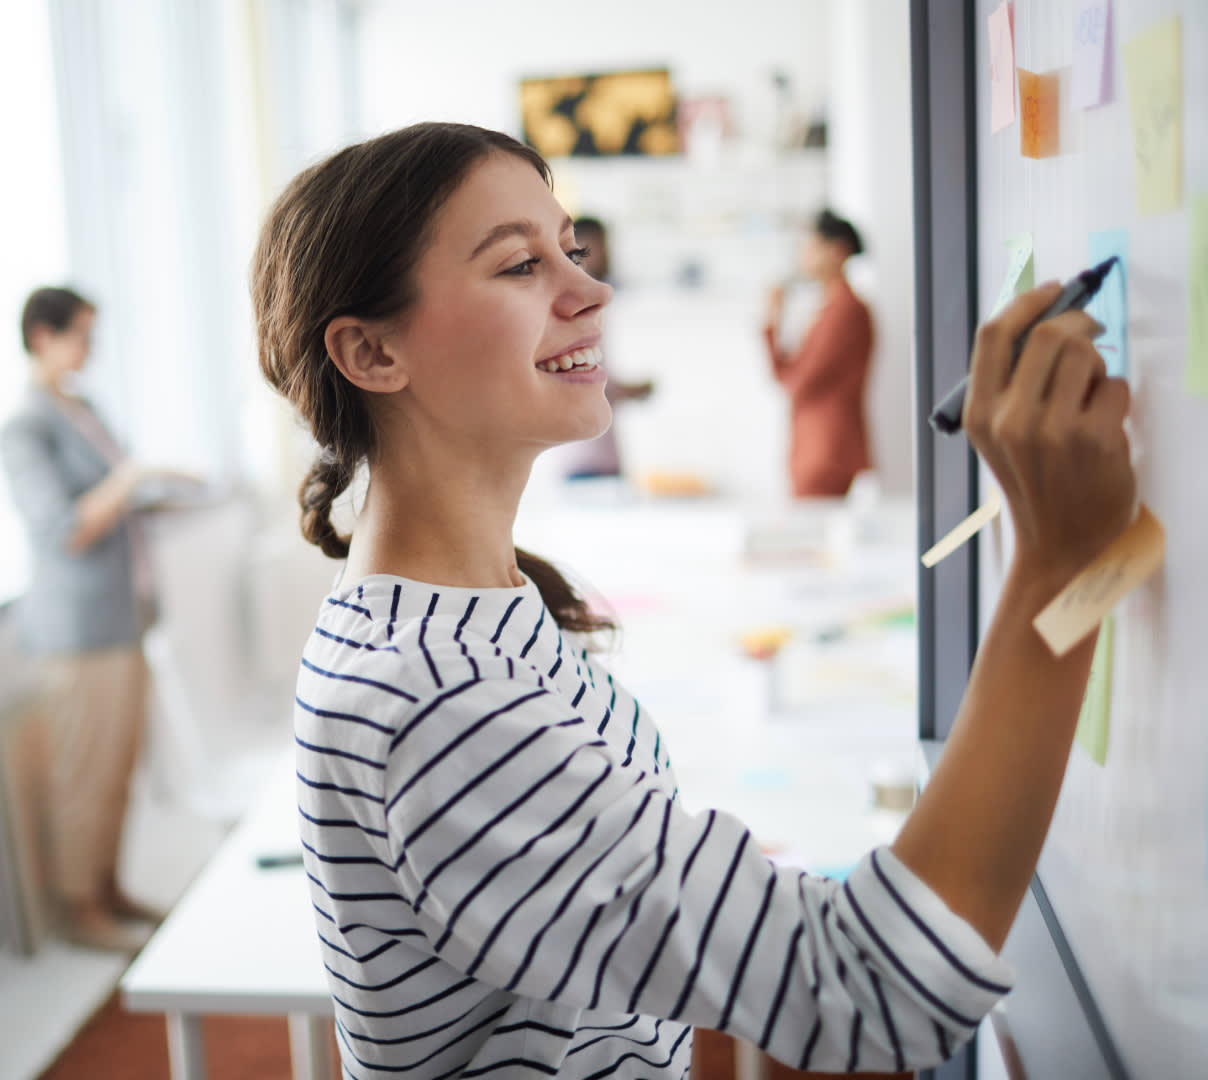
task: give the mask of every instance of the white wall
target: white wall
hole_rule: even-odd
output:
[[[866,238],[868,253],[853,264],[852,282],[873,306],[878,334],[868,408],[878,471],[884,490],[901,493],[913,491],[913,240],[911,150],[909,11],[908,0],[831,0],[831,36],[832,70],[830,167],[832,201],[837,211],[857,223]]]
[[[770,377],[759,334],[766,288],[792,270],[795,239],[784,218],[742,214],[742,199],[761,200],[758,188],[774,187],[797,216],[812,212],[828,196],[862,225],[872,251],[856,274],[876,309],[880,344],[870,401],[882,487],[897,494],[911,491],[910,358],[911,295],[908,4],[901,0],[700,0],[692,5],[646,0],[621,0],[585,11],[551,0],[461,0],[425,5],[382,0],[364,7],[361,100],[366,135],[425,119],[461,120],[519,133],[518,82],[522,77],[654,66],[669,66],[679,96],[722,95],[730,99],[743,145],[732,187],[736,204],[725,230],[700,240],[710,274],[696,291],[650,284],[654,264],[671,258],[623,230],[613,229],[616,270],[632,287],[617,294],[609,322],[615,372],[657,380],[654,399],[619,410],[616,423],[630,470],[693,467],[729,493],[759,498],[786,496],[786,402]],[[805,114],[829,101],[833,147],[824,170],[792,170],[769,150],[777,109],[771,74],[779,68],[790,77],[795,104]],[[581,158],[554,164],[558,191],[571,213],[596,213],[607,219],[613,208],[599,205],[599,169],[586,179]],[[632,171],[648,165],[646,190],[628,201],[666,199],[660,162],[617,163],[617,183],[634,185]],[[694,224],[671,200],[685,228],[666,242],[680,250]]]
[[[730,93],[739,105],[739,122],[750,127],[771,125],[769,72],[779,67],[791,75],[803,99],[811,101],[825,93],[827,82],[827,0],[700,0],[690,4],[653,0],[613,0],[606,4],[576,6],[557,0],[449,0],[437,4],[378,0],[365,10],[364,35],[367,45],[363,113],[372,132],[420,120],[458,120],[516,132],[519,123],[517,81],[518,77],[669,66],[681,95]]]
[[[0,97],[5,103],[5,139],[16,166],[5,170],[4,199],[0,201],[0,235],[5,239],[0,251],[0,419],[16,406],[27,381],[28,361],[19,336],[20,315],[26,298],[35,287],[64,284],[68,271],[64,204],[48,15],[45,0],[6,6],[0,36]],[[9,501],[5,479],[0,469],[0,604],[22,590],[30,570],[23,528]]]

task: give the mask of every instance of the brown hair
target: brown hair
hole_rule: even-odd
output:
[[[68,287],[43,287],[33,291],[27,298],[23,307],[21,319],[21,334],[25,350],[32,353],[32,340],[35,330],[40,327],[46,327],[59,334],[68,329],[76,316],[82,310],[95,311],[95,304]]]
[[[535,150],[500,132],[463,124],[421,123],[348,147],[297,175],[274,203],[262,228],[252,264],[251,284],[260,366],[268,382],[295,406],[321,449],[299,488],[302,534],[331,558],[346,558],[350,541],[331,522],[332,503],[351,483],[361,462],[373,456],[376,439],[371,416],[361,391],[345,379],[326,352],[325,327],[340,315],[379,320],[402,315],[416,300],[414,270],[429,242],[436,214],[474,166],[491,153],[506,152],[528,162],[550,183],[550,167]],[[517,567],[532,579],[560,627],[587,632],[614,628],[611,620],[597,614],[552,565],[517,548]]]

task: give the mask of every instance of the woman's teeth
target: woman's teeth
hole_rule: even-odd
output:
[[[569,371],[573,369],[585,370],[598,366],[602,361],[602,352],[598,346],[578,350],[553,358],[538,362],[537,366],[540,370],[551,372]]]

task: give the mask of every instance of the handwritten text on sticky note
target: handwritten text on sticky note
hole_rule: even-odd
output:
[[[1013,30],[1010,4],[1004,0],[988,17],[990,46],[991,110],[991,132],[997,132],[1010,124],[1015,118],[1015,66],[1013,44]]]
[[[1089,235],[1088,250],[1091,265],[1097,265],[1111,256],[1116,256],[1118,260],[1107,276],[1099,291],[1085,310],[1105,326],[1105,332],[1094,342],[1104,360],[1109,375],[1127,377],[1129,372],[1127,343],[1128,339],[1127,278],[1128,234],[1125,229],[1100,231]]]
[[[1107,549],[1069,583],[1033,620],[1033,625],[1055,655],[1062,656],[1096,627],[1109,614],[1120,599],[1151,575],[1163,562],[1165,550],[1165,531],[1154,515],[1142,504],[1136,519]]]
[[[1110,729],[1114,632],[1114,616],[1107,615],[1100,626],[1093,661],[1075,735],[1076,740],[1098,765],[1105,765]]]
[[[1142,214],[1160,213],[1178,208],[1182,201],[1183,118],[1182,113],[1182,21],[1176,16],[1163,20],[1125,44],[1122,49],[1128,93],[1129,112],[1133,137],[1137,213]]]
[[[1111,97],[1111,65],[1110,58],[1111,22],[1111,0],[1081,0],[1076,7],[1074,15],[1074,43],[1071,88],[1071,105],[1075,108],[1087,108],[1099,105]]]
[[[1020,99],[1021,131],[1021,155],[1030,158],[1040,158],[1056,155],[1058,147],[1058,76],[1054,73],[1033,73],[1017,67]]]

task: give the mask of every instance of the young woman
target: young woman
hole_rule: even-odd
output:
[[[1130,520],[1135,486],[1123,426],[1128,389],[1103,373],[1089,316],[1072,312],[1039,327],[1012,375],[1012,342],[1055,296],[1056,285],[1029,292],[978,333],[966,419],[967,431],[1001,481],[1018,535],[1015,561],[943,760],[893,846],[872,851],[844,884],[771,865],[741,823],[719,811],[689,816],[677,802],[667,751],[652,720],[599,663],[581,633],[601,625],[552,567],[512,546],[512,523],[533,460],[545,447],[598,434],[610,422],[596,349],[609,288],[585,273],[570,220],[551,194],[545,162],[506,135],[460,125],[424,123],[349,148],[297,176],[268,214],[253,265],[253,288],[262,370],[302,413],[322,449],[300,492],[303,533],[346,566],[303,653],[297,690],[296,727],[301,829],[346,1076],[684,1076],[694,1024],[744,1036],[791,1066],[832,1069],[912,1068],[941,1060],[967,1038],[1010,981],[997,955],[1031,876],[1054,805],[1089,669],[1093,640],[1055,660],[1030,626],[1033,615]],[[350,540],[333,529],[329,509],[364,462],[369,484]]]

